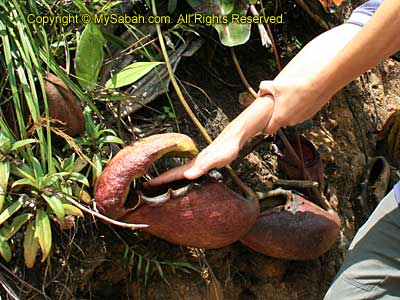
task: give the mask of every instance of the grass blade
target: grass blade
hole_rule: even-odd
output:
[[[0,160],[0,212],[2,212],[2,209],[4,204],[5,198],[7,191],[8,182],[10,173],[10,163],[9,161],[5,161],[1,162]]]

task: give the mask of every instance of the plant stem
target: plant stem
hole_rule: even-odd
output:
[[[178,84],[174,75],[173,71],[164,41],[162,34],[160,25],[156,23],[157,32],[162,52],[166,65],[170,78],[172,84],[176,92],[179,99],[185,110],[193,122],[199,130],[209,145],[212,141],[206,130],[196,117],[190,107],[186,101]],[[157,16],[157,11],[156,9],[155,0],[152,0],[152,7],[154,16]]]
[[[150,225],[144,224],[134,224],[126,223],[118,221],[115,220],[103,215],[84,206],[75,200],[73,199],[68,195],[64,194],[66,200],[72,204],[85,212],[90,214],[108,223],[122,227],[127,228],[134,229],[145,228],[149,226]]]
[[[195,125],[203,136],[209,145],[213,142],[211,138],[204,127],[199,121],[186,101],[180,88],[176,80],[169,58],[162,34],[161,28],[159,24],[155,24],[162,52],[166,65],[170,78],[172,84],[182,105]],[[226,168],[229,174],[238,186],[251,198],[256,198],[256,194],[240,179],[229,165],[227,165]],[[155,0],[151,0],[153,15],[157,17],[157,12],[155,2]]]

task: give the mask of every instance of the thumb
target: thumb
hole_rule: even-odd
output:
[[[278,119],[273,116],[275,115],[273,115],[267,125],[264,129],[263,131],[267,134],[269,135],[273,135],[282,127],[282,123]]]
[[[272,80],[266,80],[261,82],[259,86],[258,96],[260,96],[260,97],[268,94],[272,95],[276,94],[275,93],[274,81]]]

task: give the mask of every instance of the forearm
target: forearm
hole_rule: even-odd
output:
[[[268,123],[271,117],[273,110],[274,103],[273,98],[269,95],[267,95],[262,97],[258,97],[254,102],[239,115],[226,127],[222,133],[218,138],[219,139],[233,138],[237,140],[240,149],[248,139],[258,133],[262,131]]]
[[[400,1],[396,0],[385,0],[371,19],[346,47],[333,58],[334,62],[321,70],[321,72],[314,74],[311,84],[315,88],[319,88],[328,98],[355,78],[371,68],[400,49]]]
[[[328,64],[332,62],[333,58],[348,44],[361,29],[362,27],[352,24],[344,24],[323,33],[315,38],[304,47],[286,66],[278,75],[274,80],[289,80],[292,78],[301,78],[305,81],[315,76],[326,68]]]

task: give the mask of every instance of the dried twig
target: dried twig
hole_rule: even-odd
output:
[[[261,40],[263,46],[268,47],[272,44],[272,43],[262,23],[258,23],[257,25],[258,27]],[[250,5],[250,10],[254,17],[255,16],[259,16],[259,14],[254,5]]]
[[[0,274],[0,285],[7,294],[9,296],[13,299],[15,300],[19,300],[19,298],[15,292],[12,288],[7,282],[4,277]]]
[[[78,202],[68,195],[64,194],[64,198],[69,202],[80,209],[87,213],[104,221],[111,224],[126,228],[133,229],[145,228],[149,226],[150,225],[144,224],[133,224],[117,221],[90,209],[84,206]]]
[[[25,292],[27,293],[31,293],[33,291],[41,295],[47,300],[51,300],[52,299],[45,294],[43,294],[40,290],[36,288],[32,285],[25,281],[21,278],[19,277],[7,268],[7,267],[0,263],[0,268],[1,268],[8,274],[7,276],[14,278],[15,282],[18,282],[29,289],[30,290]],[[3,274],[5,274],[4,272]],[[20,290],[21,292],[21,289]]]
[[[277,179],[273,181],[273,186],[277,186],[289,188],[309,188],[318,187],[320,183],[309,180],[291,180]]]
[[[325,30],[329,30],[330,28],[330,26],[320,17],[313,12],[312,11],[303,0],[295,0],[297,4],[301,6],[309,15],[314,21],[320,25],[320,27],[324,29]]]
[[[279,72],[282,68],[281,63],[279,57],[279,55],[274,38],[272,32],[268,23],[266,23],[267,30],[268,34],[273,50],[275,58]],[[261,5],[262,11],[264,16],[266,16],[264,7],[263,6],[262,2],[261,0]]]

